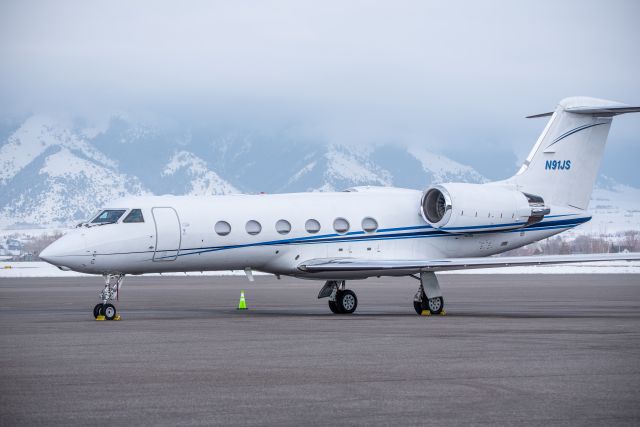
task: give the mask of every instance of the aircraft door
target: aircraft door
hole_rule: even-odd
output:
[[[170,207],[153,207],[152,212],[155,221],[156,233],[156,241],[155,252],[153,258],[154,261],[174,261],[177,257],[180,249],[181,237],[181,230],[180,223],[176,210]]]

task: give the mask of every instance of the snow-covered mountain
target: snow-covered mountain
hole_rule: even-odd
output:
[[[119,171],[116,162],[106,156],[86,141],[55,120],[40,116],[34,116],[25,121],[8,139],[0,148],[0,225],[67,223],[87,216],[112,199],[132,194],[137,195],[147,193],[136,177],[124,174]]]
[[[272,135],[249,133],[242,134],[226,129],[186,129],[143,125],[122,117],[115,117],[104,126],[96,128],[43,116],[32,116],[2,133],[8,136],[0,145],[0,228],[26,227],[36,225],[70,224],[87,217],[113,199],[127,195],[168,194],[208,195],[247,192],[333,191],[359,185],[393,186],[422,189],[435,182],[458,181],[480,183],[488,180],[471,167],[420,147],[403,148],[396,144],[364,146],[328,144],[317,141],[300,141],[286,134]],[[601,180],[592,200],[595,218],[584,230],[598,232],[606,224],[619,224],[623,229],[638,228],[640,213],[640,190],[618,184],[611,180]],[[606,231],[612,232],[613,226],[605,226]]]
[[[179,151],[172,156],[162,172],[161,177],[170,177],[173,181],[180,177],[179,181],[183,183],[184,187],[175,192],[178,194],[191,195],[218,195],[240,192],[232,184],[226,181],[213,171],[209,169],[205,161],[189,151]]]

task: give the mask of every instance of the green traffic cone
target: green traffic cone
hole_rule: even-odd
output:
[[[240,310],[246,310],[248,309],[246,303],[244,292],[243,289],[241,292],[239,304],[237,309]]]

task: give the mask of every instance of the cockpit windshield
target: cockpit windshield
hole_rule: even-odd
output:
[[[120,217],[125,213],[125,209],[112,209],[110,210],[104,210],[99,213],[91,222],[91,224],[106,224],[113,223],[117,222]]]
[[[123,221],[123,223],[140,223],[144,222],[144,217],[143,217],[141,209],[132,209],[128,215],[127,215]]]

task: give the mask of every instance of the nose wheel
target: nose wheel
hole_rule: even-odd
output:
[[[118,299],[120,289],[125,275],[108,274],[110,275],[104,275],[105,285],[104,289],[99,294],[99,298],[103,301],[94,306],[93,311],[94,318],[97,320],[118,320],[119,318],[116,307],[110,301],[117,301]]]
[[[105,304],[101,303],[99,303],[94,307],[93,312],[94,318],[96,318],[101,315],[103,315],[102,313],[103,305]]]
[[[106,303],[102,308],[102,312],[105,317],[106,320],[114,320],[116,316],[116,309],[114,305],[109,303]]]

